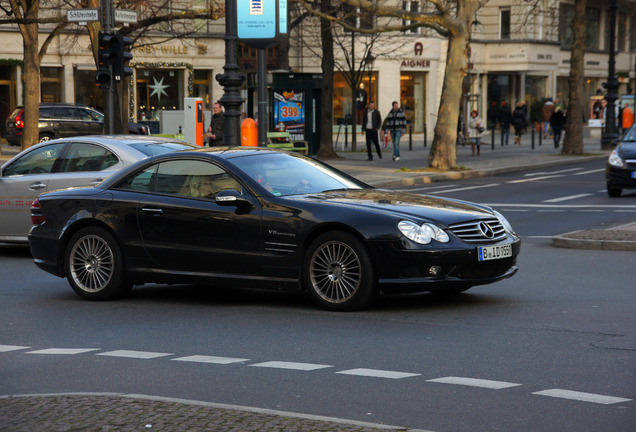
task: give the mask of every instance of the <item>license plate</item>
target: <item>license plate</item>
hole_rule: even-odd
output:
[[[478,260],[481,261],[500,259],[510,257],[512,256],[512,245],[497,245],[495,246],[482,246],[478,248]]]

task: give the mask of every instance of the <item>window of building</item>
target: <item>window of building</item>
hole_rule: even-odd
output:
[[[600,35],[600,27],[601,13],[600,9],[592,8],[586,8],[585,27],[585,47],[592,50],[599,49]]]
[[[354,7],[347,4],[342,4],[342,11],[345,23],[352,27],[363,29],[374,29],[374,14],[371,12],[364,9]],[[349,31],[346,28],[345,31]]]
[[[351,88],[347,82],[343,73],[337,71],[334,75],[334,84],[333,107],[334,118],[336,122],[345,121],[351,125],[352,111],[356,114],[356,121],[359,126],[362,114],[368,102],[377,100],[377,87],[378,89],[377,73],[372,73],[370,77],[368,73],[364,74],[359,88],[356,92],[355,105],[352,99]]]
[[[182,110],[182,103],[184,96],[182,82],[183,84],[183,70],[175,69],[137,69],[137,92],[138,118],[144,120],[159,120],[159,111]]]
[[[408,1],[403,1],[402,9],[407,12],[420,12],[420,2],[418,1],[406,0]],[[402,20],[402,25],[406,26],[417,23],[410,20]],[[419,33],[421,28],[418,27],[407,30],[408,33]]]
[[[203,111],[210,111],[213,103],[211,100],[212,97],[210,85],[212,78],[212,70],[194,70],[193,77],[193,97],[200,97],[203,101]]]
[[[61,102],[62,88],[62,68],[50,67],[42,67],[40,71],[41,87],[41,102]]]
[[[425,115],[426,111],[425,107],[426,95],[426,72],[402,72],[400,78],[400,104],[405,114],[405,116],[414,133],[420,133],[424,131]],[[389,108],[383,109],[388,112]]]
[[[511,12],[509,8],[501,8],[500,11],[500,39],[509,41],[510,37]]]
[[[618,26],[617,31],[617,42],[616,46],[617,52],[626,52],[626,39],[627,33],[626,35],[627,16],[622,14],[617,17],[617,22]]]
[[[632,52],[636,52],[636,16],[631,16],[630,22],[631,21],[630,29],[628,37],[629,37],[630,44],[629,44],[631,53]]]
[[[559,22],[559,38],[564,46],[568,47],[572,45],[574,36],[573,37],[573,32],[572,25],[574,18],[574,7],[571,5],[561,3],[560,7]]]

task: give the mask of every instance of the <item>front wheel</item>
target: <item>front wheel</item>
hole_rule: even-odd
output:
[[[88,300],[108,300],[120,297],[127,293],[132,286],[126,281],[123,256],[116,241],[111,234],[102,228],[95,227],[83,228],[72,236],[68,244],[65,255],[65,272],[69,282],[74,291],[81,297]]]
[[[39,143],[46,142],[54,139],[54,136],[50,134],[41,134],[39,138]]]
[[[607,192],[610,197],[620,197],[622,192],[622,189],[609,186],[608,184],[607,186]]]
[[[304,273],[305,284],[314,302],[325,309],[337,311],[345,311],[358,310],[369,306],[375,298],[378,292],[375,272],[370,257],[363,244],[353,235],[340,231],[324,233],[318,237],[312,242],[307,251],[304,262]]]

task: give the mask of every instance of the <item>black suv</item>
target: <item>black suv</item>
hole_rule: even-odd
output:
[[[40,103],[39,114],[39,142],[60,138],[84,135],[95,135],[104,134],[104,114],[86,105],[59,103]],[[24,124],[24,107],[18,105],[7,119],[5,137],[9,144],[15,146],[20,146]],[[129,134],[149,134],[148,127],[137,123],[129,122]]]

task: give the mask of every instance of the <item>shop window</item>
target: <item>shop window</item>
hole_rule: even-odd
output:
[[[182,103],[184,95],[182,85],[182,70],[166,69],[137,69],[137,88],[138,120],[159,120],[159,111],[182,110]]]
[[[420,72],[403,72],[400,77],[400,98],[399,102],[405,114],[407,121],[415,133],[423,132],[424,128],[426,111],[425,109],[426,87],[426,73]],[[388,112],[390,108],[382,108],[380,112]]]
[[[46,67],[42,67],[40,71],[41,87],[41,102],[61,102],[62,86],[62,68]]]
[[[346,122],[350,124],[352,114],[355,113],[357,125],[360,124],[362,114],[369,101],[375,101],[377,98],[377,73],[372,73],[370,77],[366,72],[362,79],[359,87],[356,91],[355,106],[352,100],[351,88],[346,80],[344,74],[337,71],[334,75],[333,108],[334,118],[336,122]]]
[[[92,107],[100,111],[104,112],[103,92],[100,87],[95,85],[95,70],[80,70],[76,69],[74,72],[75,103],[87,105]]]
[[[500,39],[505,40],[510,40],[510,30],[511,16],[511,12],[509,8],[501,8],[500,11]]]
[[[203,107],[204,111],[210,111],[213,103],[211,101],[212,96],[211,91],[210,84],[212,77],[212,70],[194,70],[193,77],[193,97],[200,97],[203,101]]]

